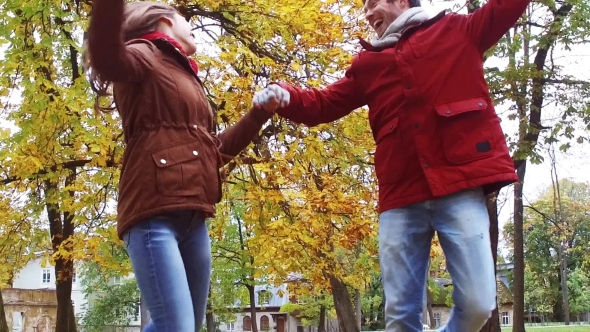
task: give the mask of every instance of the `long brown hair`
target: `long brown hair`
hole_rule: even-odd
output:
[[[141,1],[132,3],[125,4],[124,15],[124,21],[122,27],[122,38],[124,43],[128,41],[156,31],[159,21],[164,17],[172,19],[176,15],[177,11],[174,7],[161,2]],[[96,111],[110,111],[115,110],[114,101],[111,101],[110,105],[104,108],[100,104],[101,99],[112,95],[111,88],[112,82],[102,80],[98,74],[92,68],[91,59],[85,46],[83,56],[84,66],[90,82],[91,88],[97,95],[94,106]],[[87,43],[87,38],[83,41]]]

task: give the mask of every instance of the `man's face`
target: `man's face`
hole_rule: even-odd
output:
[[[385,31],[405,10],[410,9],[407,0],[394,0],[390,2],[387,0],[366,0],[364,7],[365,17],[376,32],[380,39]]]

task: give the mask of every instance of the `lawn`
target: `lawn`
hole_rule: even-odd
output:
[[[533,327],[527,326],[526,329],[527,332],[532,332],[536,331],[541,332],[590,332],[590,326],[551,326],[553,327],[546,326],[537,326]],[[512,331],[512,327],[507,327],[502,329],[502,331]]]

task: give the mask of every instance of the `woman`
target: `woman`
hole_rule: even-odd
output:
[[[198,68],[195,62],[188,57],[196,52],[190,25],[172,7],[162,3],[140,2],[125,5],[124,0],[95,0],[87,41],[87,63],[93,88],[101,96],[105,96],[111,83],[116,108],[121,116],[126,145],[119,187],[118,216],[118,234],[125,242],[140,290],[149,310],[153,322],[144,331],[171,332],[197,332],[203,323],[209,286],[211,259],[210,245],[205,219],[214,215],[214,205],[221,199],[221,183],[219,169],[247,146],[273,112],[269,107],[253,109],[236,124],[218,136],[213,135],[213,114],[201,83],[197,76]]]

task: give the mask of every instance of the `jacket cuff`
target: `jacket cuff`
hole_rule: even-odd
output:
[[[250,119],[256,123],[260,126],[262,125],[271,118],[273,117],[274,113],[268,112],[261,108],[252,108],[250,112],[246,115],[252,118]]]

